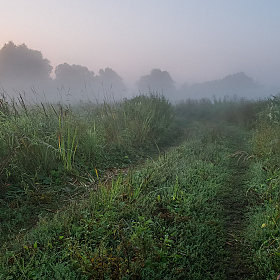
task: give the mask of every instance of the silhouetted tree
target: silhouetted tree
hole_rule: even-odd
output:
[[[4,45],[0,52],[0,82],[9,86],[13,87],[20,86],[25,87],[38,86],[43,84],[46,85],[51,81],[50,74],[52,71],[52,67],[49,60],[43,58],[42,53],[39,51],[30,49],[24,44],[16,46],[12,41]]]
[[[77,65],[70,65],[66,63],[58,65],[55,69],[55,76],[56,74],[55,82],[56,86],[60,88],[62,86],[66,89],[70,88],[70,90],[81,90],[87,85],[92,85],[94,82],[94,72],[88,70],[88,68],[83,66]]]
[[[251,98],[263,96],[266,94],[265,90],[263,86],[253,81],[253,79],[242,72],[231,75],[229,75],[222,79],[189,85],[187,84],[183,84],[179,92],[180,99],[194,98],[198,99],[207,97],[212,99],[215,95],[216,98],[223,98],[225,95],[231,98],[238,97],[244,97]]]
[[[167,71],[162,71],[159,69],[153,69],[150,75],[142,76],[137,84],[138,88],[141,92],[145,93],[149,91],[155,92],[162,93],[168,97],[172,96],[176,90],[175,85],[174,87],[175,82]]]
[[[104,69],[106,70],[101,69],[100,68],[99,73],[100,74],[95,77],[95,82],[96,88],[99,94],[108,95],[105,97],[112,97],[116,99],[123,98],[122,94],[125,90],[126,92],[126,87],[124,83],[123,84],[123,79],[113,70],[109,68]]]
[[[88,68],[83,66],[77,65],[70,65],[66,63],[57,66],[55,70],[55,84],[57,88],[61,89],[61,86],[68,94],[70,91],[70,95],[75,95],[75,98],[84,96],[87,98],[101,101],[105,98],[113,98],[118,99],[121,95],[122,91],[126,89],[122,79],[116,72],[109,68],[99,70],[99,75],[94,76],[94,72],[88,70]]]

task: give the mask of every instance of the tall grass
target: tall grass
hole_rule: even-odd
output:
[[[247,242],[250,246],[252,250],[252,256],[259,269],[259,273],[258,277],[261,279],[276,279],[280,272],[280,218],[280,178],[280,114],[280,100],[278,95],[267,100],[266,105],[259,113],[256,127],[251,141],[254,158],[254,162],[250,166],[251,179],[249,185],[248,192],[255,199],[251,202],[253,206],[250,212],[249,223],[246,234]]]
[[[274,279],[279,271],[279,228],[280,218],[279,165],[280,151],[277,143],[280,138],[279,122],[280,102],[276,99],[256,102],[243,100],[187,100],[174,107],[162,96],[152,94],[148,96],[141,95],[119,102],[95,104],[89,102],[72,105],[59,104],[26,104],[22,95],[18,101],[3,102],[0,109],[0,241],[3,245],[0,249],[0,279],[78,279],[226,279],[224,268],[225,221],[222,206],[218,204],[220,193],[230,174],[229,145],[224,128],[230,124],[253,130],[250,178],[248,185],[252,208],[245,241],[259,269],[259,279]],[[186,141],[170,151],[164,149],[177,140],[180,130],[177,124],[178,120],[188,133]],[[142,167],[135,170],[126,168],[140,159],[151,158]],[[245,137],[236,128],[237,137]]]
[[[4,101],[0,109],[0,202],[0,218],[3,222],[0,226],[0,240],[12,240],[19,229],[33,226],[42,210],[42,205],[50,204],[49,206],[56,207],[69,197],[83,191],[85,186],[97,182],[106,175],[106,170],[125,167],[146,157],[168,143],[174,142],[173,138],[178,131],[173,115],[173,109],[171,105],[164,97],[152,94],[148,96],[140,96],[121,102],[106,102],[102,104],[82,103],[73,105],[57,104],[26,104],[21,95],[19,103],[14,100],[8,102]]]
[[[20,182],[23,177],[38,181],[38,175],[48,177],[53,170],[72,171],[80,174],[85,166],[93,171],[95,167],[102,168],[113,166],[128,162],[134,154],[138,154],[146,150],[155,149],[157,145],[161,146],[172,139],[176,127],[173,117],[173,110],[169,102],[161,96],[151,95],[149,96],[139,96],[121,103],[107,103],[83,107],[83,103],[74,107],[60,105],[44,104],[27,107],[22,99],[19,108],[11,104],[7,104],[1,109],[0,152],[2,160],[1,165],[1,178],[6,182]]]
[[[222,98],[224,99],[218,99],[214,98],[212,99],[205,98],[198,100],[193,99],[189,99],[182,101],[176,105],[176,112],[178,117],[183,123],[187,120],[189,122],[194,120],[218,122],[222,122],[227,123],[233,125],[238,125],[249,129],[253,127],[256,121],[257,114],[261,108],[263,108],[266,101],[262,100],[255,101],[253,100],[248,100],[244,98],[238,99],[231,99],[227,97]]]
[[[41,279],[225,279],[222,260],[225,256],[223,249],[223,213],[217,204],[213,203],[217,198],[220,189],[227,176],[228,150],[221,140],[221,135],[216,134],[216,140],[205,142],[205,132],[195,136],[175,149],[161,155],[156,159],[149,159],[142,168],[129,172],[120,172],[113,180],[96,182],[93,188],[89,188],[85,197],[80,197],[79,202],[74,201],[52,216],[42,216],[36,228],[22,235],[0,255],[0,273],[5,277]]]

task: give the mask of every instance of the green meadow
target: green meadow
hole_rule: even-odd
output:
[[[63,104],[46,103],[29,105],[23,99],[7,101],[3,96],[0,111],[0,279],[218,279],[276,279],[280,271],[280,96],[254,101],[243,99],[186,100],[174,105],[157,93],[138,96],[118,102]]]

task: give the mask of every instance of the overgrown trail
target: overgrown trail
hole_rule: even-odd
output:
[[[247,171],[248,167],[248,161],[246,161],[246,147],[244,138],[240,133],[236,133],[233,131],[227,131],[227,136],[232,154],[229,167],[231,171],[231,173],[221,192],[220,201],[225,217],[225,222],[226,238],[225,249],[228,254],[228,258],[225,260],[226,274],[227,279],[254,279],[252,266],[249,257],[249,253],[243,241],[243,232],[246,225],[246,216],[248,201],[246,194],[246,181],[248,177]]]

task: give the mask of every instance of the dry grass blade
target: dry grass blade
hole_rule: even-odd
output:
[[[230,155],[227,156],[230,157],[238,158],[237,161],[238,163],[241,159],[244,162],[254,157],[254,155],[250,155],[248,152],[244,151],[238,151]]]

